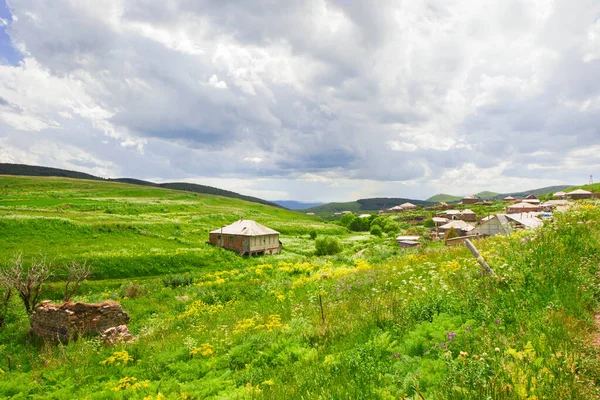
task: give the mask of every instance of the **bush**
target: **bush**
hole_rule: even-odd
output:
[[[165,287],[169,287],[174,288],[192,285],[193,283],[193,278],[189,275],[177,275],[175,276],[169,276],[162,278],[162,281]]]
[[[429,218],[430,219],[425,220],[423,224],[425,227],[430,228],[435,228],[435,221],[434,223],[433,219]]]
[[[315,240],[317,236],[317,233],[315,229],[311,229],[309,233],[310,238],[311,240]]]
[[[444,240],[446,240],[454,238],[459,237],[459,235],[457,231],[456,231],[454,227],[452,227],[445,233],[444,238]]]
[[[372,235],[376,236],[381,237],[383,232],[382,231],[381,227],[380,227],[377,225],[373,225],[370,230],[371,235]]]
[[[131,283],[133,282],[129,282],[128,284],[123,287],[122,285],[122,297],[132,298],[137,298],[145,295],[146,294],[146,290],[144,286],[142,286],[137,282]]]
[[[331,255],[339,253],[342,249],[342,245],[340,241],[335,237],[330,236],[327,236],[316,239],[315,244],[315,254],[319,256],[324,255]]]

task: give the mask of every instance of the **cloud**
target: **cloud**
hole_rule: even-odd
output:
[[[63,168],[70,166],[89,172],[103,168],[102,173],[150,179],[215,179],[219,182],[248,182],[242,189],[255,194],[270,181],[264,194],[306,200],[349,200],[348,196],[378,195],[424,197],[439,191],[467,193],[500,185],[516,190],[547,183],[580,182],[599,165],[580,154],[599,143],[600,71],[600,3],[593,1],[444,1],[410,2],[382,1],[375,8],[370,1],[313,0],[305,2],[257,0],[250,6],[242,2],[132,1],[119,0],[42,2],[24,0],[8,2],[11,14],[2,27],[25,58],[13,65],[0,65],[0,124],[4,159],[44,162]],[[56,144],[49,152],[69,147],[69,154],[27,156],[41,137]]]

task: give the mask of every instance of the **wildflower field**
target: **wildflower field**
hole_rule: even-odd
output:
[[[54,264],[85,260],[94,267],[94,276],[83,284],[74,300],[86,302],[118,301],[132,318],[127,327],[138,340],[130,344],[104,345],[93,335],[64,343],[43,342],[28,334],[29,319],[18,299],[13,297],[0,333],[0,398],[23,399],[473,399],[587,399],[599,397],[600,364],[595,339],[594,317],[600,293],[600,207],[592,202],[580,204],[567,213],[556,215],[540,229],[474,242],[498,277],[483,276],[478,264],[465,247],[431,246],[416,250],[398,250],[393,239],[355,233],[335,224],[302,214],[238,200],[113,183],[50,178],[0,177],[0,268],[9,264],[19,252],[25,259],[45,254]],[[209,231],[241,217],[253,219],[281,232],[284,251],[280,255],[249,258],[206,244]],[[336,256],[315,256],[310,231],[338,237],[344,246]],[[42,297],[59,301],[63,290],[60,281],[48,283]]]

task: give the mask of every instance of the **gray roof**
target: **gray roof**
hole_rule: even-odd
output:
[[[519,223],[528,228],[535,228],[543,225],[543,221],[538,218],[534,216],[522,216],[518,214],[508,214],[507,213],[506,218]]]
[[[571,192],[567,193],[567,195],[578,194],[591,194],[592,192],[581,189],[578,189]]]
[[[449,229],[453,227],[454,229],[458,229],[466,231],[468,231],[474,228],[475,227],[461,220],[455,220],[439,227],[442,229]]]
[[[280,233],[254,221],[250,220],[239,220],[227,226],[214,230],[209,233],[220,233],[232,235],[254,236],[258,236],[276,234]]]
[[[461,214],[475,214],[475,212],[469,209],[464,209],[466,210],[463,210]]]
[[[397,242],[405,241],[414,242],[418,241],[420,238],[420,236],[398,236],[396,239]]]

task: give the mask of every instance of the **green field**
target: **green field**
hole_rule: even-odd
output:
[[[6,266],[21,252],[27,261],[44,253],[56,266],[83,260],[94,266],[94,277],[85,283],[74,300],[87,302],[118,301],[130,315],[129,329],[137,339],[133,344],[107,346],[91,335],[67,343],[44,343],[28,334],[29,319],[17,297],[13,298],[0,331],[0,398],[23,399],[247,399],[469,399],[586,399],[599,397],[600,364],[597,349],[591,342],[600,291],[600,210],[597,203],[585,202],[567,214],[560,214],[540,229],[475,242],[499,278],[482,276],[479,265],[465,248],[432,244],[417,250],[398,250],[392,236],[377,237],[364,232],[352,232],[337,224],[295,212],[229,198],[100,181],[0,176],[0,266]],[[207,245],[208,232],[241,217],[257,221],[281,232],[284,249],[281,255],[250,258]],[[308,237],[313,229],[319,237],[330,235],[341,239],[344,250],[335,256],[314,257],[314,241]],[[420,223],[431,215],[421,211],[403,217],[413,230],[422,230]],[[43,298],[61,300],[62,283],[55,281],[46,286]],[[189,276],[193,283],[185,286],[170,285],[174,277]],[[503,207],[498,204],[490,208],[477,207],[479,216]]]

